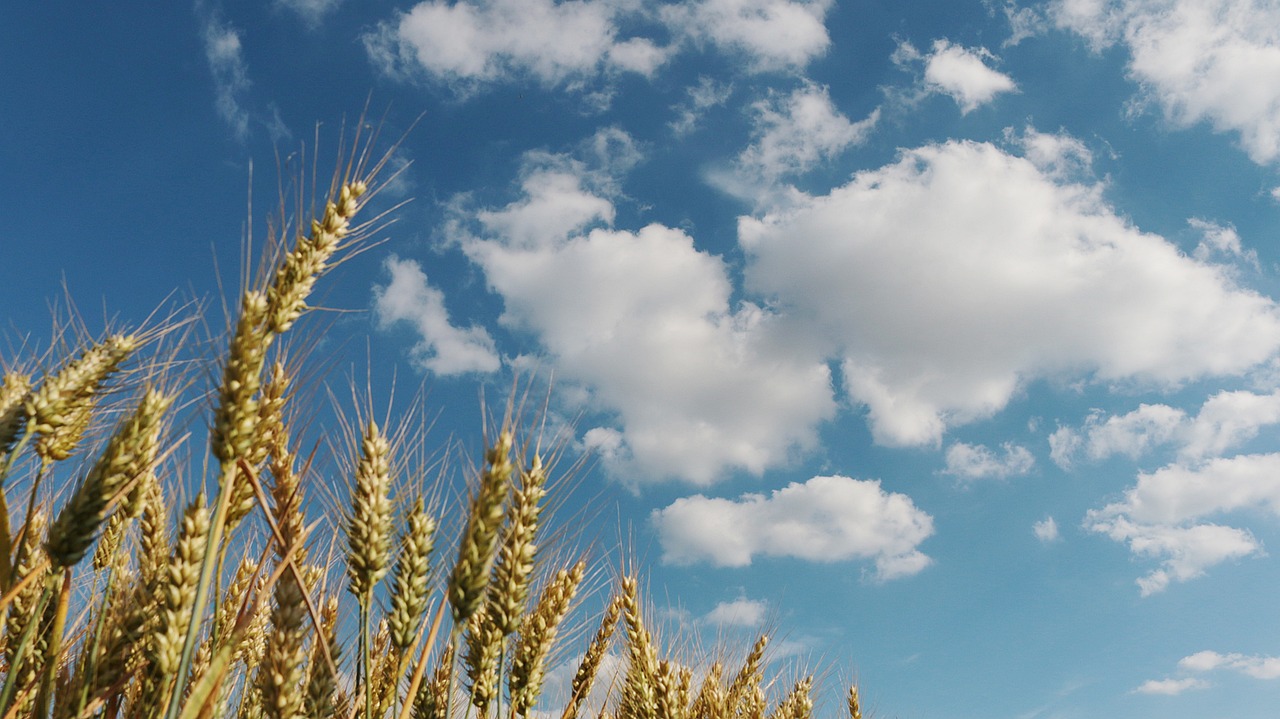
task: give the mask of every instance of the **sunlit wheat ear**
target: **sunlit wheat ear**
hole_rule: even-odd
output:
[[[293,250],[287,253],[277,271],[268,294],[270,306],[268,317],[270,331],[277,334],[287,331],[306,309],[306,300],[312,291],[316,280],[325,270],[331,258],[351,231],[350,222],[359,210],[368,188],[366,182],[358,181],[341,185],[337,198],[328,202],[321,218],[312,221],[309,235],[299,237]]]
[[[422,682],[413,700],[412,719],[445,719],[450,674],[454,659],[454,645],[449,644],[438,659],[432,676],[429,681]]]
[[[395,568],[392,587],[392,609],[390,617],[391,637],[393,643],[401,653],[412,645],[427,606],[430,559],[434,544],[435,522],[426,511],[424,499],[419,496],[410,512],[400,544],[399,558]]]
[[[495,624],[504,637],[519,631],[529,593],[529,582],[537,549],[536,540],[541,510],[541,502],[545,495],[546,473],[540,457],[535,455],[529,468],[521,473],[521,483],[519,489],[513,489],[511,502],[507,512],[506,531],[496,559],[492,581],[488,593],[490,609]]]
[[[762,672],[763,656],[769,640],[767,635],[762,634],[756,641],[728,690],[728,708],[730,712],[741,711],[744,703],[750,703],[755,701],[753,690],[759,689],[763,679]]]
[[[463,627],[480,606],[493,564],[503,518],[503,499],[513,471],[510,455],[513,439],[510,430],[504,430],[486,453],[486,466],[482,472],[478,491],[472,502],[467,524],[460,542],[458,557],[448,584],[448,595],[455,626]]]
[[[3,381],[0,385],[0,461],[12,448],[25,423],[27,417],[25,403],[31,388],[31,379],[29,375],[17,372],[10,372],[5,374]]]
[[[309,719],[327,719],[334,716],[337,679],[330,670],[324,659],[324,652],[319,642],[327,642],[331,657],[335,665],[339,663],[341,646],[337,641],[338,601],[337,597],[330,597],[322,608],[320,632],[312,648],[309,664],[309,674],[304,702],[304,715]]]
[[[858,688],[856,684],[851,686],[847,696],[847,703],[850,719],[862,719],[861,707]]]
[[[691,706],[690,713],[693,717],[724,717],[726,712],[727,698],[726,691],[722,683],[723,671],[723,666],[720,662],[716,662],[712,665],[702,683],[698,693]]]
[[[608,649],[609,643],[618,623],[622,609],[623,599],[621,595],[616,595],[612,599],[606,609],[600,625],[587,650],[572,681],[570,698],[561,719],[576,719],[581,706],[589,696],[601,663]]]
[[[382,717],[387,713],[397,698],[399,671],[399,658],[397,653],[391,651],[390,632],[387,621],[383,619],[375,636],[373,646],[375,661],[371,674],[373,680],[374,696],[373,717]]]
[[[197,650],[193,658],[191,672],[194,679],[203,675],[218,648],[234,641],[234,623],[245,599],[253,590],[258,578],[258,562],[246,558],[240,563],[231,582],[227,587],[218,606],[214,625],[217,629],[208,634]],[[235,655],[238,659],[243,656],[249,644],[257,638],[252,632],[235,647]]]
[[[392,481],[390,467],[390,444],[374,422],[369,422],[362,438],[352,491],[352,508],[347,529],[349,590],[363,601],[387,571],[393,509],[389,494]]]
[[[654,685],[658,716],[668,719],[684,719],[689,705],[688,697],[691,678],[691,671],[669,660],[662,660],[658,664]]]
[[[495,624],[489,611],[489,607],[485,605],[475,612],[469,620],[464,640],[463,664],[466,671],[467,685],[471,702],[479,711],[482,716],[487,714],[490,706],[498,692],[498,681],[499,663],[502,659],[502,634]]]
[[[138,345],[135,336],[116,334],[85,350],[78,358],[67,363],[55,374],[46,378],[27,400],[25,410],[29,420],[28,430],[36,434],[35,452],[45,461],[58,461],[66,458],[74,451],[89,423],[97,394],[106,380]]]
[[[48,564],[42,562],[43,556],[40,547],[47,521],[47,513],[39,508],[33,515],[25,530],[20,551],[21,558],[13,569],[13,579],[15,584],[34,573],[38,575],[11,601],[5,623],[5,665],[12,671],[18,640],[31,622],[38,620],[35,610],[42,593],[44,578],[49,572]],[[33,680],[39,660],[28,647],[22,661],[22,667],[30,668],[30,675]]]
[[[117,576],[114,590],[106,610],[107,616],[104,622],[95,665],[96,669],[87,686],[87,694],[91,700],[105,691],[114,687],[125,675],[133,660],[133,655],[141,641],[146,613],[136,576],[126,571]]]
[[[770,715],[771,719],[811,719],[813,706],[811,691],[813,684],[813,676],[798,681],[791,691],[779,704],[775,711]]]
[[[513,710],[521,716],[526,716],[541,694],[545,675],[546,662],[555,640],[560,625],[568,611],[586,571],[586,561],[580,561],[570,568],[559,572],[543,591],[533,612],[526,618],[513,654],[509,688]]]
[[[148,389],[132,415],[111,438],[101,456],[72,495],[50,528],[46,549],[55,568],[72,566],[80,561],[95,538],[108,510],[110,501],[128,483],[150,470],[156,458],[164,416],[172,400],[170,396],[156,389]]]
[[[209,529],[209,512],[201,494],[184,512],[180,534],[164,580],[160,588],[160,604],[158,621],[151,639],[151,664],[142,701],[150,707],[163,699],[169,684],[178,668],[188,624],[193,621],[192,612],[195,592]]]
[[[644,624],[638,596],[638,586],[635,577],[624,577],[622,581],[623,617],[625,623],[628,651],[628,666],[623,683],[621,697],[617,711],[618,719],[654,719],[657,715],[656,676],[658,668],[656,650],[649,632]]]
[[[141,585],[149,591],[157,591],[167,571],[167,562],[171,551],[168,526],[168,512],[161,483],[154,480],[145,486],[142,497],[142,512],[139,519],[139,572]]]

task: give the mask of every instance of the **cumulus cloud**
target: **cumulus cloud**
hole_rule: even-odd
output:
[[[392,279],[388,285],[375,288],[375,310],[380,326],[387,327],[398,322],[408,322],[417,330],[420,340],[413,350],[415,361],[426,370],[439,375],[454,375],[472,372],[493,372],[501,367],[493,339],[484,328],[474,326],[462,329],[451,324],[441,290],[430,286],[426,275],[417,262],[392,256],[384,264]]]
[[[753,143],[737,158],[737,170],[748,177],[760,179],[770,184],[782,176],[803,173],[824,160],[832,158],[851,146],[862,143],[878,120],[879,109],[861,121],[852,122],[833,105],[826,87],[809,83],[785,96],[779,95],[754,103],[753,108],[756,116]]]
[[[211,14],[203,19],[203,37],[206,59],[214,81],[217,112],[231,128],[237,138],[243,140],[248,136],[250,114],[244,105],[250,84],[239,31],[216,16]]]
[[[816,444],[816,424],[835,415],[829,370],[819,355],[795,351],[797,344],[777,315],[749,301],[731,305],[732,284],[722,258],[699,250],[686,232],[654,223],[635,231],[610,228],[614,207],[586,162],[557,157],[531,156],[522,181],[522,197],[502,208],[471,212],[455,221],[450,232],[504,302],[503,324],[532,334],[555,366],[558,382],[581,389],[588,408],[616,417],[617,425],[589,429],[583,439],[617,473],[636,478],[678,477],[705,485],[731,467],[759,473]]]
[[[1191,228],[1202,233],[1202,239],[1193,252],[1194,257],[1203,260],[1220,257],[1242,261],[1255,269],[1260,268],[1256,251],[1252,249],[1246,250],[1236,229],[1230,224],[1225,225],[1198,218],[1193,218],[1187,221]]]
[[[528,76],[548,87],[579,84],[607,73],[632,72],[651,77],[667,59],[669,52],[643,37],[619,38],[620,4],[601,0],[558,2],[552,0],[431,0],[421,2],[391,22],[385,22],[363,38],[371,59],[384,71],[395,76],[424,74],[430,78],[466,88]]]
[[[856,174],[851,182],[823,196],[803,198],[790,207],[739,220],[739,242],[748,255],[747,288],[765,296],[807,333],[827,341],[825,351],[840,358],[845,389],[852,400],[866,406],[875,440],[886,445],[938,445],[945,429],[1001,410],[1021,385],[1034,378],[1069,375],[1167,385],[1213,375],[1239,375],[1272,357],[1280,346],[1280,314],[1272,300],[1237,285],[1227,268],[1185,256],[1163,238],[1137,230],[1103,200],[1098,186],[1067,181],[1022,158],[986,143],[952,141],[905,151],[896,163]]]
[[[1068,467],[1082,456],[1096,462],[1119,454],[1136,460],[1161,446],[1174,445],[1181,462],[1193,462],[1218,456],[1255,438],[1263,428],[1280,423],[1280,392],[1262,394],[1246,391],[1222,391],[1207,399],[1193,418],[1181,409],[1161,404],[1143,404],[1131,412],[1108,416],[1099,411],[1092,412],[1081,428],[1061,427],[1050,436],[1051,457],[1059,466]]]
[[[1230,0],[1056,0],[1050,12],[1057,25],[1080,34],[1097,50],[1120,41],[1129,51],[1128,73],[1171,122],[1185,127],[1207,121],[1216,131],[1236,133],[1245,151],[1257,164],[1271,163],[1280,157],[1280,50],[1280,7],[1273,3],[1237,2]]]
[[[1061,538],[1058,526],[1055,520],[1051,515],[1033,525],[1033,531],[1038,540],[1046,544],[1054,542]]]
[[[874,578],[883,581],[916,574],[930,564],[932,560],[917,549],[933,532],[932,517],[916,507],[908,496],[885,491],[877,480],[858,480],[842,476],[819,476],[802,483],[793,483],[768,495],[746,494],[735,500],[696,496],[679,499],[651,515],[663,549],[663,562],[678,564],[706,562],[719,566],[748,566],[757,556],[790,557],[811,561],[830,562],[864,559],[874,560]]]
[[[1261,551],[1261,544],[1248,531],[1215,524],[1198,524],[1190,526],[1152,525],[1135,523],[1120,515],[1113,515],[1092,510],[1087,517],[1085,525],[1087,529],[1105,534],[1115,541],[1127,543],[1134,556],[1161,560],[1160,567],[1137,579],[1136,583],[1144,597],[1163,591],[1173,582],[1183,582],[1203,576],[1207,569],[1224,562],[1250,556]]]
[[[763,601],[741,598],[733,601],[718,603],[712,610],[702,617],[702,622],[715,626],[722,627],[732,626],[737,627],[756,627],[761,625],[764,621],[768,605]]]
[[[933,51],[925,60],[924,80],[929,86],[951,97],[960,105],[962,113],[966,114],[991,101],[999,94],[1016,90],[1016,85],[1010,77],[989,67],[987,63],[995,58],[986,48],[971,49],[955,45],[945,40],[936,40],[933,45]]]
[[[669,123],[669,127],[677,137],[688,135],[695,129],[707,111],[727,102],[733,91],[732,83],[717,83],[712,77],[700,76],[697,84],[687,88],[687,99],[675,108],[678,117]]]
[[[815,58],[825,53],[830,41],[824,22],[826,13],[832,5],[832,0],[694,0],[690,2],[664,5],[659,13],[672,32],[689,41],[710,45],[723,52],[741,55],[747,59],[747,69],[754,71],[800,70]]]
[[[1002,446],[1002,453],[998,454],[984,445],[972,445],[961,442],[956,442],[947,448],[945,473],[955,476],[964,481],[978,480],[992,478],[1000,479],[1027,474],[1034,467],[1034,456],[1024,447],[1005,442]]]

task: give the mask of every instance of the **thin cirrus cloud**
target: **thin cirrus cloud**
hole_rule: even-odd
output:
[[[739,241],[748,256],[748,289],[773,299],[772,305],[812,323],[809,332],[828,340],[827,352],[840,358],[846,392],[852,401],[866,406],[875,440],[888,446],[938,445],[947,429],[1002,410],[1020,386],[1035,378],[1070,376],[1165,385],[1200,377],[1241,374],[1273,356],[1280,344],[1280,313],[1270,299],[1235,284],[1227,268],[1186,257],[1168,241],[1135,228],[1103,200],[1099,186],[1070,181],[1060,173],[1061,157],[1029,159],[987,143],[951,141],[904,151],[896,163],[856,174],[850,183],[785,209],[739,220]]]
[[[1142,87],[1143,97],[1157,104],[1167,119],[1184,127],[1207,121],[1218,132],[1234,132],[1250,158],[1261,165],[1280,160],[1280,125],[1275,119],[1280,113],[1280,8],[1273,3],[1242,3],[1229,0],[1123,0],[1105,3],[1094,0],[1056,0],[1048,13],[1056,25],[1085,37],[1096,50],[1121,43],[1129,52],[1128,73]]]
[[[237,139],[243,140],[248,136],[250,115],[245,105],[246,97],[250,84],[240,33],[236,28],[223,21],[214,13],[202,18],[203,26],[202,30],[206,59],[214,81],[217,112],[231,128]]]
[[[821,562],[872,560],[872,578],[883,581],[914,575],[926,568],[933,561],[918,548],[933,532],[932,516],[917,508],[908,496],[885,491],[878,480],[860,480],[842,476],[818,476],[803,483],[795,482],[768,495],[747,493],[736,500],[695,496],[679,499],[651,515],[663,549],[663,562],[680,565],[703,563],[732,567],[748,566],[758,557],[788,557]]]

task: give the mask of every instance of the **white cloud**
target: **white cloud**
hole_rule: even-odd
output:
[[[1024,157],[1047,175],[1062,180],[1068,180],[1084,175],[1090,170],[1093,159],[1092,153],[1082,141],[1063,132],[1055,133],[1043,133],[1029,127],[1019,135],[1015,135],[1011,128],[1005,130],[1006,138],[1013,141],[1022,149]]]
[[[1271,163],[1280,157],[1280,6],[1266,2],[1236,2],[1232,0],[1058,0],[1050,11],[1057,25],[1082,35],[1096,50],[1121,40],[1130,53],[1128,73],[1161,108],[1169,120],[1184,127],[1207,121],[1216,131],[1238,133],[1243,148],[1256,163]]]
[[[1208,398],[1194,417],[1190,417],[1182,410],[1165,405],[1142,405],[1129,413],[1106,417],[1098,410],[1091,414],[1080,429],[1061,427],[1050,436],[1053,461],[1068,468],[1081,453],[1091,460],[1098,461],[1114,455],[1125,455],[1134,460],[1163,445],[1175,444],[1181,461],[1194,462],[1218,456],[1255,438],[1263,427],[1280,424],[1280,391],[1267,395],[1245,391],[1222,391]]]
[[[696,43],[709,43],[723,52],[745,55],[751,71],[798,70],[825,52],[830,42],[824,23],[826,13],[832,5],[832,0],[693,0],[692,2],[664,5],[660,12],[662,18],[673,33]]]
[[[1061,538],[1058,526],[1055,520],[1051,515],[1033,525],[1033,531],[1038,540],[1046,544],[1054,542]]]
[[[297,13],[308,25],[315,27],[328,14],[334,10],[341,4],[342,0],[275,0],[277,4]]]
[[[1005,0],[1002,10],[1010,27],[1010,37],[1003,42],[1002,47],[1015,46],[1023,40],[1043,33],[1047,25],[1047,20],[1041,10],[1035,7],[1021,7],[1013,0]]]
[[[1261,544],[1247,531],[1215,524],[1201,524],[1189,526],[1155,525],[1138,524],[1122,516],[1091,510],[1086,518],[1085,527],[1092,531],[1106,534],[1115,541],[1128,543],[1131,552],[1138,557],[1160,559],[1161,567],[1136,580],[1143,597],[1163,591],[1172,582],[1183,582],[1202,576],[1209,568],[1226,561],[1243,558],[1261,551]]]
[[[667,59],[668,51],[641,37],[618,38],[619,4],[602,0],[578,0],[570,3],[547,0],[427,0],[363,37],[373,63],[392,75],[425,73],[428,77],[465,88],[527,76],[549,87],[580,83],[603,74],[626,71],[651,76]]]
[[[375,288],[375,311],[381,327],[404,321],[414,325],[422,340],[412,349],[417,363],[427,370],[439,375],[453,375],[471,372],[493,372],[501,367],[493,339],[482,327],[458,328],[451,324],[441,291],[429,285],[428,279],[418,263],[391,256],[384,265],[391,275],[391,281],[387,286]]]
[[[1000,479],[1027,474],[1034,467],[1034,458],[1027,448],[1006,442],[1002,446],[1003,453],[999,455],[984,445],[972,445],[957,441],[947,449],[945,473],[956,476],[963,480],[973,480],[993,478]]]
[[[615,210],[583,163],[534,155],[522,181],[523,198],[501,209],[478,211],[455,220],[451,232],[505,303],[504,324],[533,334],[555,366],[557,381],[583,390],[588,407],[616,417],[619,428],[595,428],[585,438],[615,472],[633,478],[677,477],[708,484],[730,468],[759,473],[816,444],[816,424],[835,415],[830,373],[819,355],[796,351],[797,342],[777,315],[748,301],[731,307],[732,285],[723,259],[697,249],[692,238],[679,230],[652,223],[636,232],[607,228]]]
[[[216,107],[220,116],[232,129],[237,138],[243,140],[248,136],[250,113],[243,105],[250,85],[240,35],[237,30],[214,15],[203,18],[203,38],[206,57],[214,82],[216,97]]]
[[[693,131],[707,111],[726,102],[733,92],[733,85],[728,83],[722,84],[707,76],[700,76],[697,84],[687,89],[687,100],[676,107],[677,118],[669,123],[672,132],[678,137],[687,135]]]
[[[748,257],[748,289],[764,295],[831,354],[841,357],[846,390],[852,400],[867,406],[875,440],[888,445],[937,445],[946,428],[995,413],[1030,379],[1068,375],[1166,385],[1212,375],[1238,375],[1271,358],[1280,346],[1280,314],[1272,300],[1236,285],[1227,268],[1186,257],[1163,238],[1138,231],[1102,200],[1099,187],[1068,182],[989,144],[953,141],[906,151],[894,164],[857,174],[850,183],[824,196],[802,198],[793,207],[739,220],[739,240]]]
[[[1245,250],[1240,237],[1235,228],[1229,224],[1224,225],[1193,217],[1187,222],[1192,228],[1202,233],[1202,239],[1193,252],[1193,256],[1204,261],[1219,256],[1229,259],[1240,259],[1255,269],[1260,269],[1259,261],[1255,250]]]
[[[963,114],[967,114],[978,107],[991,101],[999,94],[1016,90],[1016,84],[1006,75],[988,67],[987,62],[996,58],[985,48],[970,49],[955,45],[944,39],[934,41],[933,52],[928,55],[925,61],[924,79],[927,85],[953,98],[960,106]]]
[[[879,110],[874,111],[869,117],[854,123],[836,109],[826,87],[808,84],[784,97],[776,96],[753,104],[756,115],[753,143],[737,158],[738,170],[750,178],[760,177],[768,185],[785,175],[798,174],[811,169],[823,160],[832,158],[851,146],[863,142],[878,120]]]
[[[1180,670],[1203,673],[1220,669],[1235,671],[1257,679],[1268,680],[1280,679],[1280,657],[1274,657],[1255,655],[1244,655],[1239,653],[1221,654],[1217,652],[1206,650],[1183,658],[1177,663]]]
[[[1162,680],[1149,680],[1133,690],[1137,693],[1176,696],[1188,690],[1209,688],[1210,684],[1204,680],[1196,678],[1187,678],[1175,679],[1171,678]]]
[[[681,564],[708,562],[720,566],[748,566],[756,556],[791,557],[811,561],[832,562],[856,559],[874,559],[876,579],[887,580],[916,574],[932,562],[917,546],[933,533],[932,517],[915,506],[908,496],[883,490],[879,481],[858,480],[840,476],[819,476],[802,483],[793,483],[768,495],[746,494],[735,501],[698,495],[678,500],[651,515],[663,548],[663,562]]]
[[[718,603],[712,610],[702,617],[702,621],[713,626],[756,627],[763,623],[767,609],[767,604],[763,601],[741,598],[733,601]]]

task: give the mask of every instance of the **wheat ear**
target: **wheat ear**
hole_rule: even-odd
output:
[[[850,719],[862,719],[860,700],[858,686],[855,684],[850,687],[847,699],[847,703]]]
[[[189,625],[198,620],[193,614],[194,597],[200,571],[201,559],[205,551],[210,525],[209,513],[201,493],[184,511],[181,531],[165,579],[160,588],[160,614],[150,642],[150,666],[146,680],[148,685],[141,700],[142,705],[160,712],[180,665],[184,641]]]
[[[493,621],[504,637],[519,631],[529,593],[529,579],[533,569],[537,548],[536,539],[541,511],[541,502],[545,495],[546,472],[539,457],[535,455],[529,468],[521,473],[521,487],[513,490],[507,518],[507,529],[496,559],[488,596]]]
[[[106,380],[138,345],[137,339],[131,335],[115,334],[88,348],[78,358],[67,363],[54,375],[46,379],[36,391],[28,398],[25,409],[29,419],[27,431],[38,435],[35,447],[37,454],[46,461],[64,460],[73,452],[89,422],[97,394]]]
[[[0,460],[11,450],[27,419],[25,403],[31,388],[31,379],[29,375],[17,372],[10,372],[5,374],[3,381],[0,385]]]
[[[399,558],[394,571],[392,590],[392,609],[390,620],[392,642],[402,654],[412,645],[427,606],[428,591],[427,582],[430,571],[430,559],[434,544],[435,522],[426,511],[424,499],[419,497],[411,509],[401,541]]]
[[[622,582],[623,614],[626,630],[629,663],[623,682],[622,694],[617,711],[618,719],[657,719],[656,675],[658,670],[656,653],[651,636],[644,624],[639,602],[637,580],[633,577],[623,577]]]
[[[601,623],[588,647],[572,681],[570,699],[562,715],[562,719],[575,719],[581,707],[588,697],[598,671],[618,622],[622,608],[623,600],[622,595],[614,595],[604,613]]]
[[[560,625],[567,613],[586,571],[586,562],[581,560],[568,569],[560,571],[543,591],[532,614],[525,619],[525,624],[513,653],[509,687],[513,711],[522,716],[526,716],[541,694],[545,673],[545,666]]]
[[[503,517],[503,498],[513,470],[510,455],[513,439],[509,429],[500,433],[497,441],[486,453],[486,465],[481,477],[479,489],[471,504],[471,510],[460,543],[457,562],[453,569],[448,586],[448,597],[455,624],[455,634],[463,627],[480,606],[493,564]]]
[[[330,655],[335,664],[339,661],[341,646],[337,640],[338,602],[337,597],[330,597],[322,609],[320,631],[312,648],[309,666],[309,675],[304,703],[304,715],[309,719],[328,719],[334,715],[337,680],[324,661],[324,651],[320,643],[324,642],[328,644]]]

